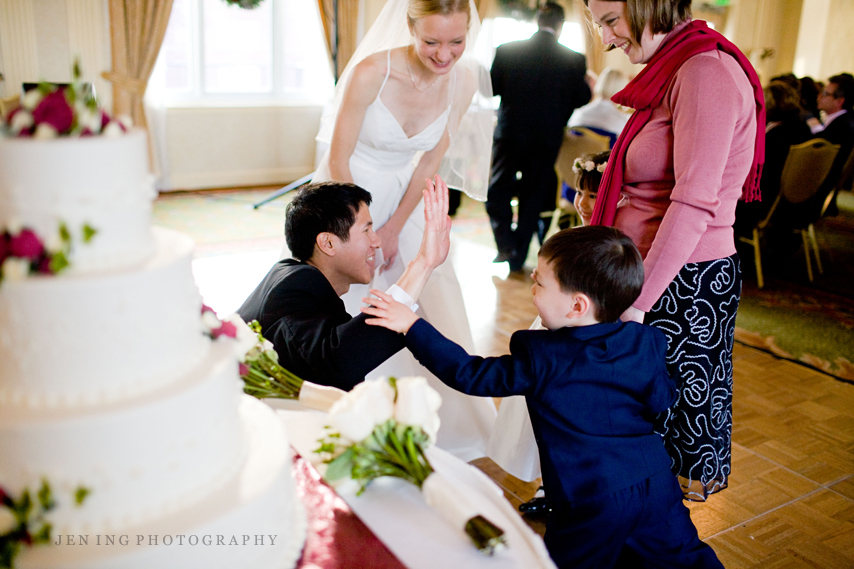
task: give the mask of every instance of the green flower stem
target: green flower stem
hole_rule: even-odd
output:
[[[259,358],[245,361],[249,371],[241,377],[244,381],[244,392],[259,398],[298,399],[303,381],[280,366],[263,353]]]

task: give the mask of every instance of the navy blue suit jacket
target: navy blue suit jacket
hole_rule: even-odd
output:
[[[366,325],[364,313],[353,319],[346,311],[344,304],[322,272],[311,265],[292,259],[286,259],[276,263],[263,280],[237,311],[244,321],[258,320],[265,338],[272,342],[282,366],[303,379],[318,384],[334,386],[348,391],[358,383],[363,381],[366,374],[404,347],[402,336],[385,328]]]
[[[449,386],[471,395],[501,397],[525,395],[540,455],[543,481],[549,499],[562,501],[601,496],[630,486],[669,469],[671,462],[660,436],[653,432],[653,417],[671,406],[676,397],[676,388],[665,368],[666,337],[658,329],[635,323],[608,323],[554,330],[527,330],[514,333],[510,345],[511,355],[487,358],[468,355],[461,347],[447,339],[422,318],[412,326],[406,336],[406,345],[422,364]]]

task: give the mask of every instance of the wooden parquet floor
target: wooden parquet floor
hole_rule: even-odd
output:
[[[729,569],[766,568],[854,568],[854,385],[841,382],[821,373],[737,343],[734,354],[733,441],[732,473],[729,488],[713,496],[705,503],[687,503],[701,538],[714,548],[723,564]],[[484,355],[507,354],[510,336],[516,330],[528,327],[536,314],[531,301],[529,276],[508,275],[506,265],[490,264],[492,252],[469,242],[456,240],[451,255],[463,289],[477,353]],[[525,483],[504,472],[487,457],[472,462],[495,480],[515,507],[532,497],[539,483]],[[543,519],[525,519],[537,532],[544,532]]]

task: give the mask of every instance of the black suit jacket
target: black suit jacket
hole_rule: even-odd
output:
[[[671,406],[676,398],[676,388],[666,369],[667,338],[659,329],[632,322],[607,323],[549,331],[527,330],[515,332],[511,338],[510,355],[486,358],[468,355],[464,349],[444,337],[422,318],[412,325],[406,336],[406,345],[420,362],[450,387],[470,395],[501,397],[524,394],[538,446],[545,490],[551,500],[562,501],[601,496],[631,486],[656,474],[670,471],[670,460],[661,437],[653,431],[653,417]]]
[[[809,206],[814,210],[818,211],[825,200],[826,196],[830,194],[836,186],[842,173],[843,168],[854,147],[854,112],[847,111],[830,122],[825,129],[815,135],[816,137],[824,139],[831,143],[840,145],[840,149],[834,161],[829,173],[817,195],[816,203]]]
[[[847,158],[854,147],[854,112],[848,111],[830,122],[825,129],[815,135],[817,137],[822,138],[834,144],[840,144],[840,149],[838,157],[843,157],[842,163]]]
[[[562,144],[564,129],[573,110],[587,103],[590,99],[590,90],[585,80],[586,64],[584,56],[573,51],[558,43],[555,35],[545,31],[538,31],[530,39],[504,44],[497,48],[491,71],[491,77],[494,94],[501,97],[497,126],[494,135],[495,139],[511,139],[520,144],[534,142],[556,148]]]
[[[353,319],[346,311],[344,305],[325,276],[315,267],[293,259],[286,259],[276,263],[258,286],[237,311],[244,321],[258,320],[262,327],[262,333],[274,346],[282,366],[307,381],[349,390],[364,379],[365,375],[405,346],[403,336],[385,328],[366,325],[364,313]]]

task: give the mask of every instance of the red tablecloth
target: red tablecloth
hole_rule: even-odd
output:
[[[306,542],[301,559],[297,564],[298,569],[351,569],[355,567],[369,567],[373,569],[406,569],[403,565],[352,511],[345,501],[337,495],[335,491],[324,482],[319,474],[309,462],[294,451],[293,472],[297,486],[297,494],[305,506],[308,525]]]

